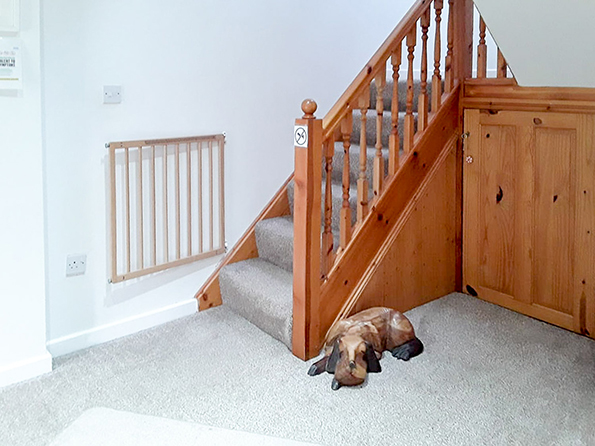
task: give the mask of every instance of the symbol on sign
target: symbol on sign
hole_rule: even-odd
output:
[[[295,132],[295,141],[298,146],[303,146],[306,144],[307,140],[307,134],[306,129],[302,127],[298,127]]]

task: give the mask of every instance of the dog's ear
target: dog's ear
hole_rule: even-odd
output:
[[[338,361],[340,356],[339,343],[339,339],[337,339],[334,344],[332,352],[326,364],[326,371],[329,373],[334,374],[336,369],[336,365]]]
[[[367,373],[381,373],[381,366],[378,358],[377,357],[373,347],[371,344],[366,342],[366,349],[365,356],[367,364]]]

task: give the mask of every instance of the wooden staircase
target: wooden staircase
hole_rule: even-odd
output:
[[[223,266],[259,256],[254,229],[258,221],[290,215],[293,205],[293,303],[291,348],[295,355],[305,360],[318,354],[326,333],[333,322],[358,310],[377,305],[389,306],[404,311],[456,290],[462,291],[462,238],[463,104],[479,103],[490,109],[480,92],[517,88],[503,55],[497,50],[497,78],[487,79],[486,25],[480,17],[477,37],[476,64],[474,70],[473,3],[469,0],[418,0],[323,119],[315,118],[316,102],[307,99],[302,105],[303,116],[296,120],[296,127],[306,131],[307,138],[295,146],[295,171],[224,261]],[[217,270],[197,295],[202,309],[221,304]],[[377,129],[371,159],[367,156],[369,143],[365,130],[360,131],[358,160],[350,160],[354,122],[365,129],[373,120]],[[342,179],[342,199],[333,203],[332,180]],[[388,119],[384,104],[388,79],[390,110]],[[291,181],[294,185],[292,204],[286,193]],[[399,81],[406,81],[406,93],[399,92]],[[407,96],[399,108],[399,94]],[[501,103],[511,104],[505,93]],[[529,94],[515,89],[517,95]],[[399,118],[405,122],[399,130]]]

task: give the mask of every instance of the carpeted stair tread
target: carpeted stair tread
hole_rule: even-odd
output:
[[[262,220],[256,224],[255,231],[256,241],[259,253],[259,257],[287,271],[292,272],[293,266],[293,236],[294,232],[293,219],[291,216],[280,217]]]
[[[407,93],[407,81],[400,80],[398,84],[398,105],[399,111],[403,112],[406,111]],[[387,111],[391,110],[392,102],[393,80],[388,80],[383,91],[383,109]],[[417,113],[418,109],[418,101],[421,85],[419,81],[415,81],[413,88],[414,96],[413,98],[412,111]],[[370,110],[377,108],[376,107],[377,90],[373,81],[370,86]],[[427,83],[428,107],[431,108],[431,100],[432,86],[431,81]]]
[[[367,119],[366,124],[366,141],[368,148],[374,147],[376,143],[376,136],[377,114],[375,110],[370,110],[366,115]],[[392,115],[390,110],[383,112],[381,139],[384,148],[388,148],[389,144],[389,138],[392,128]],[[353,128],[351,138],[351,143],[360,145],[361,123],[361,119],[362,115],[360,110],[353,110]],[[399,112],[398,129],[401,148],[403,144],[405,112]],[[417,115],[416,111],[413,115],[416,129],[417,126]]]
[[[225,303],[237,313],[291,349],[293,298],[293,274],[261,258],[255,258],[224,266],[221,271],[219,277],[220,288]]]
[[[336,143],[332,166],[332,178],[333,182],[341,184],[343,172],[344,154],[343,148],[341,143]],[[357,144],[352,144],[349,151],[350,177],[350,184],[356,185],[359,177],[359,169],[360,146]],[[374,158],[376,154],[376,149],[373,147],[368,147],[366,151],[366,176],[370,185],[372,184],[373,178],[373,168]],[[385,168],[385,176],[388,172],[388,158],[389,152],[388,148],[383,148],[382,152]]]

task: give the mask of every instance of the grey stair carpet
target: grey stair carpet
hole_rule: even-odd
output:
[[[291,349],[291,337],[293,298],[292,270],[293,266],[293,216],[294,185],[291,181],[287,189],[292,215],[260,221],[255,228],[256,241],[259,257],[225,266],[220,272],[219,281],[223,303],[230,306],[236,312]],[[353,110],[353,129],[350,137],[349,164],[351,221],[354,225],[357,215],[357,182],[360,172],[360,139],[361,131],[365,131],[367,148],[366,153],[366,174],[369,184],[368,199],[373,198],[372,185],[373,165],[375,154],[377,116],[376,107],[376,90],[373,84],[370,89],[371,99],[365,129],[361,129],[361,110]],[[338,239],[340,224],[340,212],[343,202],[342,172],[345,154],[342,141],[336,141],[332,168],[332,216],[331,225],[333,230],[335,250],[339,246]],[[388,170],[388,151],[389,137],[392,127],[392,115],[391,108],[393,83],[388,81],[383,95],[384,111],[382,117],[381,139],[383,147],[382,152],[386,174]],[[399,82],[399,114],[398,127],[401,149],[403,141],[407,86],[405,82]],[[321,232],[324,222],[325,173],[323,162],[323,182],[321,210]],[[413,109],[415,122],[417,126],[417,99],[421,88],[415,83]],[[430,83],[427,91],[430,95]]]
[[[261,258],[255,258],[228,265],[221,270],[219,278],[221,291],[225,304],[230,306],[234,311],[291,349],[293,297],[292,292],[293,278],[291,273]]]

